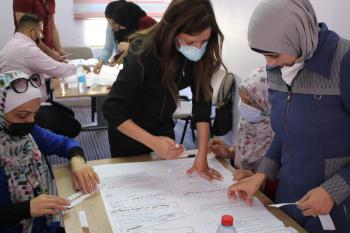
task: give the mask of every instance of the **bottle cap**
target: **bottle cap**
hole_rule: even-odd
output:
[[[223,215],[221,220],[221,224],[224,226],[233,226],[233,217],[230,215]]]

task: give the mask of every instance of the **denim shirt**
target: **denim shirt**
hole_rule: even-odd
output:
[[[99,56],[99,60],[101,60],[105,63],[103,64],[108,64],[109,60],[109,59],[113,53],[113,49],[115,53],[118,54],[119,52],[117,45],[118,43],[115,39],[113,30],[109,24],[107,24],[106,33],[105,44],[100,57]]]

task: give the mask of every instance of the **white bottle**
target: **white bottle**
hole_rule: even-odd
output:
[[[236,229],[235,228],[233,223],[234,223],[233,217],[230,215],[223,215],[221,220],[221,224],[218,228],[216,232],[217,233],[237,233]]]
[[[84,68],[81,66],[79,66],[77,70],[78,87],[79,93],[82,94],[86,93],[86,78]]]

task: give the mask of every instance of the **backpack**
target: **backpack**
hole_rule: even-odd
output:
[[[215,136],[222,136],[228,133],[232,129],[233,123],[233,97],[235,85],[235,81],[233,73],[226,73],[226,74],[221,83],[218,94],[217,101],[215,109],[215,116],[212,131]]]

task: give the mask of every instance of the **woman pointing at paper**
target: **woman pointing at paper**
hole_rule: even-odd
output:
[[[193,112],[199,136],[199,150],[192,168],[188,171],[191,173],[195,171],[207,179],[218,179],[222,176],[216,171],[208,167],[207,158],[207,148],[211,107],[211,99],[212,93],[210,82],[212,75],[222,66],[221,51],[223,36],[216,22],[212,6],[210,0],[173,0],[169,6],[160,22],[151,29],[139,33],[132,39],[128,53],[124,61],[124,66],[112,88],[103,106],[104,115],[109,123],[109,141],[112,156],[121,156],[145,154],[154,151],[165,159],[177,158],[184,150],[183,146],[175,144],[173,113],[177,107],[180,90],[190,86],[193,93]]]
[[[276,203],[299,203],[296,205],[282,207],[285,211],[310,232],[324,232],[319,220],[313,216],[330,214],[333,220],[338,233],[344,233],[349,232],[350,226],[350,94],[350,41],[340,37],[334,32],[329,30],[324,23],[318,24],[314,10],[309,0],[264,0],[257,7],[251,16],[248,32],[249,46],[255,51],[265,56],[268,65],[275,67],[268,70],[269,98],[272,106],[270,117],[275,136],[269,149],[262,160],[256,174],[240,181],[229,188],[229,195],[234,198],[237,191],[242,198],[251,204],[252,197],[267,177],[273,180],[279,172],[279,182],[276,198]]]

